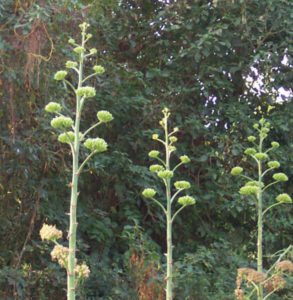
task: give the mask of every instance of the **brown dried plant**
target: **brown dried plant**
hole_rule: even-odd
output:
[[[163,300],[165,296],[164,288],[163,287],[165,283],[158,281],[157,277],[158,271],[154,263],[146,259],[146,257],[144,253],[133,252],[131,256],[129,261],[130,271],[131,276],[134,283],[134,287],[137,293],[139,300]]]

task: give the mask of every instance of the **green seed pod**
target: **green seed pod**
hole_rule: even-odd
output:
[[[276,197],[276,199],[277,201],[283,203],[288,203],[288,204],[292,203],[292,199],[291,198],[288,194],[284,193],[280,194]]]
[[[85,52],[87,50],[85,48],[81,46],[78,46],[74,48],[73,51],[78,54],[81,54]]]
[[[239,175],[243,172],[243,168],[238,166],[237,166],[233,168],[232,167],[231,174],[235,176]]]
[[[277,181],[288,181],[288,178],[286,174],[282,173],[276,173],[273,175],[273,179]]]
[[[101,65],[97,65],[93,67],[93,71],[94,70],[96,74],[103,74],[105,71],[104,67],[100,66]]]
[[[54,128],[63,130],[72,126],[74,123],[72,119],[68,117],[61,116],[53,118],[51,122],[51,126]]]
[[[189,182],[185,181],[178,181],[174,183],[175,188],[179,190],[180,189],[189,189],[191,186]]]
[[[111,113],[107,111],[101,110],[103,111],[99,111],[97,114],[97,117],[99,121],[105,123],[109,122],[113,120],[113,117]]]
[[[78,63],[74,61],[67,61],[66,64],[66,68],[73,68],[77,67]]]
[[[89,138],[84,142],[84,146],[92,152],[103,152],[107,150],[107,146],[108,146],[104,139],[98,138]]]
[[[185,163],[189,163],[190,162],[190,158],[186,155],[182,155],[184,156],[180,156],[180,158],[181,162],[185,164]]]
[[[94,97],[96,95],[96,91],[95,88],[88,86],[84,86],[86,87],[81,87],[76,90],[76,94],[79,96],[84,96],[86,98],[90,97]]]
[[[246,139],[250,142],[254,142],[256,139],[256,137],[252,136],[250,136]]]
[[[61,105],[59,103],[53,102],[48,103],[45,107],[45,111],[49,112],[50,113],[59,113],[62,109]]]
[[[178,202],[180,204],[183,206],[194,205],[195,203],[195,199],[193,197],[189,196],[181,196],[183,197],[179,197]]]
[[[247,148],[244,153],[248,155],[254,155],[256,152],[257,151],[253,148]]]
[[[156,192],[154,189],[150,188],[146,188],[142,193],[142,195],[146,198],[153,198],[155,196]]]
[[[256,186],[244,186],[240,188],[239,193],[243,195],[247,195],[256,194],[258,193],[258,187]]]
[[[161,153],[160,152],[156,150],[153,150],[149,152],[148,155],[149,157],[154,158],[159,157],[157,156]]]
[[[57,72],[56,72],[54,76],[54,79],[59,81],[64,80],[68,73],[67,71],[62,70]]]
[[[256,153],[254,156],[259,160],[261,160],[268,159],[268,155],[265,153]]]
[[[149,169],[150,171],[155,173],[161,171],[165,170],[163,169],[165,168],[161,165],[156,164],[152,165],[149,167]]]
[[[267,163],[270,168],[279,168],[280,167],[280,163],[277,161],[270,161]]]
[[[164,171],[160,171],[157,173],[158,177],[162,178],[163,179],[169,179],[173,177],[173,171],[167,170],[162,170]]]

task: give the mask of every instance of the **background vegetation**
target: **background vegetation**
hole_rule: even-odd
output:
[[[255,267],[256,212],[248,199],[238,194],[240,183],[228,174],[234,165],[250,166],[241,156],[255,119],[266,117],[273,126],[270,137],[282,145],[276,152],[276,158],[289,178],[289,182],[276,186],[265,200],[269,203],[282,191],[292,195],[293,121],[292,83],[293,49],[293,2],[285,0],[222,0],[216,1],[184,0],[180,1],[138,0],[80,0],[34,1],[0,0],[0,110],[1,122],[0,145],[0,233],[0,299],[65,299],[65,271],[50,260],[49,246],[41,242],[38,232],[44,221],[55,225],[64,231],[68,226],[70,158],[68,149],[56,141],[56,136],[49,124],[50,117],[42,108],[50,101],[62,101],[67,108],[74,106],[74,98],[70,90],[59,88],[52,75],[63,66],[71,53],[67,45],[68,38],[79,38],[78,24],[86,21],[91,24],[90,32],[94,35],[90,42],[99,51],[98,61],[89,62],[89,68],[97,63],[105,66],[106,72],[100,79],[92,79],[98,92],[85,111],[84,129],[94,122],[98,110],[107,109],[113,114],[115,121],[99,130],[101,137],[106,137],[110,146],[108,152],[94,158],[80,180],[81,195],[78,210],[78,257],[90,264],[91,274],[80,295],[81,299],[130,299],[162,299],[164,257],[159,254],[165,251],[164,216],[148,201],[143,200],[141,192],[145,186],[154,186],[159,192],[162,187],[156,185],[156,179],[148,169],[147,153],[152,149],[151,135],[161,117],[162,107],[169,107],[174,122],[180,128],[178,152],[187,154],[191,159],[191,163],[178,170],[178,178],[193,182],[191,194],[196,196],[197,204],[187,209],[176,220],[174,225],[175,299],[202,300],[233,300],[237,267]],[[280,206],[269,212],[264,228],[265,264],[269,262],[270,255],[292,243],[293,225],[292,206]],[[273,299],[290,299],[291,285]],[[280,87],[288,92],[280,95]]]

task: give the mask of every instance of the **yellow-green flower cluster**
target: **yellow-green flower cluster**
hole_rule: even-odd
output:
[[[156,192],[154,189],[150,188],[146,188],[142,193],[142,195],[146,198],[151,198],[155,196]]]
[[[167,170],[161,170],[163,171],[159,171],[157,174],[159,178],[160,177],[162,179],[169,179],[173,177],[173,171]]]
[[[270,168],[279,168],[280,167],[280,163],[277,161],[270,161],[267,163]]]
[[[60,129],[63,130],[72,126],[74,122],[73,121],[71,118],[62,116],[58,116],[60,117],[56,117],[51,120],[51,126],[56,129]]]
[[[288,178],[286,174],[282,173],[276,173],[273,175],[273,179],[277,181],[288,181]]]
[[[94,87],[86,86],[85,87],[81,87],[76,90],[76,94],[79,96],[84,96],[85,98],[94,97],[96,95],[96,91]]]
[[[265,153],[256,153],[254,154],[255,158],[258,158],[256,159],[261,160],[268,159],[268,155]]]
[[[153,158],[157,158],[160,153],[160,152],[156,150],[153,150],[149,152],[148,155],[149,157]]]
[[[150,171],[155,173],[161,171],[165,170],[163,169],[165,168],[161,165],[156,164],[152,165],[149,167],[149,169]]]
[[[244,195],[248,195],[257,194],[259,189],[258,188],[258,187],[254,185],[250,186],[251,185],[246,185],[242,187],[241,187],[239,191],[240,194]]]
[[[97,114],[97,117],[99,121],[105,123],[109,122],[113,120],[113,117],[111,113],[107,111],[101,110],[103,111],[99,111]]]
[[[179,197],[178,202],[180,204],[183,206],[186,206],[195,204],[195,199],[193,197],[189,196],[181,196],[183,197]]]
[[[174,184],[175,188],[179,190],[180,189],[189,189],[191,186],[189,182],[187,181],[176,181]]]
[[[281,193],[283,194],[279,194],[276,198],[277,201],[283,203],[288,203],[288,204],[292,203],[292,200],[290,196],[286,193]]]
[[[57,72],[56,73],[54,77],[54,79],[60,81],[60,80],[64,80],[68,73],[67,72],[67,71],[62,70]]]
[[[190,158],[186,155],[182,155],[184,156],[180,156],[180,158],[181,162],[185,164],[185,163],[189,163],[190,162]]]
[[[254,155],[256,152],[257,151],[253,148],[247,148],[244,153],[248,155]]]
[[[73,68],[77,67],[78,63],[74,61],[67,61],[66,64],[66,68]]]
[[[85,141],[84,146],[92,152],[103,152],[107,150],[107,146],[108,146],[104,139],[100,138],[90,138]]]
[[[55,102],[49,102],[45,107],[45,111],[49,112],[50,113],[58,113],[60,112],[62,108],[60,104]]]
[[[239,175],[243,172],[243,168],[238,166],[237,166],[233,168],[232,167],[231,174],[235,176]]]
[[[62,231],[58,230],[54,224],[54,226],[45,224],[44,223],[40,231],[40,234],[42,241],[46,240],[51,241],[55,241],[58,239],[62,238]]]
[[[73,51],[78,54],[81,54],[85,52],[87,50],[85,48],[81,46],[78,46],[74,48]]]
[[[105,71],[104,67],[99,65],[95,65],[93,68],[93,70],[94,70],[96,74],[103,74]]]

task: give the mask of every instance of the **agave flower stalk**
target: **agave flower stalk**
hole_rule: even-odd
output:
[[[80,274],[86,273],[88,278],[88,272],[84,266],[76,264],[76,246],[77,220],[78,186],[79,177],[83,168],[90,158],[97,153],[107,151],[107,144],[102,138],[89,138],[85,140],[87,134],[102,123],[110,122],[114,117],[108,111],[99,111],[97,114],[97,122],[83,133],[79,131],[83,107],[87,98],[96,96],[96,91],[94,87],[84,85],[86,81],[96,75],[104,73],[105,69],[101,66],[94,66],[92,74],[84,78],[84,66],[85,58],[89,56],[97,53],[97,49],[90,49],[88,54],[86,48],[86,42],[90,39],[92,35],[85,32],[89,26],[86,22],[80,25],[81,33],[81,44],[78,44],[71,38],[68,43],[74,46],[73,50],[77,57],[76,61],[66,61],[66,68],[71,69],[77,74],[77,85],[75,86],[65,78],[68,72],[63,70],[56,73],[54,78],[59,81],[63,81],[71,88],[75,95],[76,100],[75,115],[75,121],[61,114],[62,106],[55,102],[50,102],[45,108],[46,112],[58,114],[51,122],[51,125],[62,132],[57,139],[61,142],[67,144],[71,147],[72,161],[72,180],[70,184],[71,190],[70,207],[70,211],[69,215],[70,221],[68,236],[69,243],[67,251],[67,258],[63,264],[67,271],[67,300],[75,300],[76,295],[77,283],[76,277],[80,276]],[[80,154],[80,147],[82,143],[90,152],[83,162],[80,163],[79,152]]]
[[[176,216],[177,216],[179,212],[187,206],[195,204],[195,199],[190,196],[183,196],[178,198],[178,202],[181,206],[173,215],[172,210],[172,205],[177,195],[182,191],[190,188],[190,183],[186,181],[178,181],[174,183],[174,186],[177,191],[172,195],[172,186],[171,182],[175,171],[180,165],[190,162],[188,156],[184,155],[180,157],[180,162],[172,170],[170,163],[170,156],[177,149],[173,144],[178,140],[174,135],[178,130],[176,127],[170,134],[168,130],[168,119],[170,115],[169,111],[166,107],[163,111],[164,116],[160,123],[164,131],[164,140],[160,139],[158,134],[153,134],[153,139],[164,145],[165,159],[159,158],[160,152],[156,150],[149,151],[149,157],[153,158],[158,160],[160,164],[155,164],[150,166],[150,171],[156,173],[159,178],[164,182],[165,187],[166,201],[165,205],[155,198],[156,192],[153,188],[146,188],[142,193],[143,196],[152,200],[161,208],[166,218],[166,233],[167,251],[166,255],[167,259],[166,286],[166,300],[173,300],[173,255],[172,232],[172,225]]]
[[[255,179],[242,174],[243,168],[238,166],[231,169],[231,174],[235,176],[239,176],[243,178],[247,181],[245,185],[239,189],[239,194],[251,196],[255,201],[257,212],[258,221],[257,222],[257,270],[258,274],[264,274],[263,265],[263,228],[264,216],[269,210],[278,205],[285,203],[292,203],[291,197],[287,194],[281,194],[276,197],[277,201],[273,204],[264,208],[264,193],[268,188],[277,183],[287,181],[288,177],[283,173],[276,173],[272,176],[274,181],[265,186],[264,183],[264,176],[270,172],[280,167],[279,161],[269,160],[268,152],[279,147],[279,142],[272,142],[270,148],[264,151],[263,146],[264,141],[267,137],[270,130],[270,123],[263,119],[261,119],[258,124],[254,124],[254,129],[258,130],[258,144],[256,136],[249,136],[248,141],[252,143],[254,147],[250,147],[245,150],[245,154],[251,157],[255,162],[257,166],[257,178]],[[268,298],[268,296],[264,296],[264,288],[263,290],[264,281],[261,281],[256,284],[254,282],[254,289],[252,292],[256,291],[258,300],[263,300]],[[267,161],[267,168],[263,165]],[[252,294],[250,294],[249,299]]]

